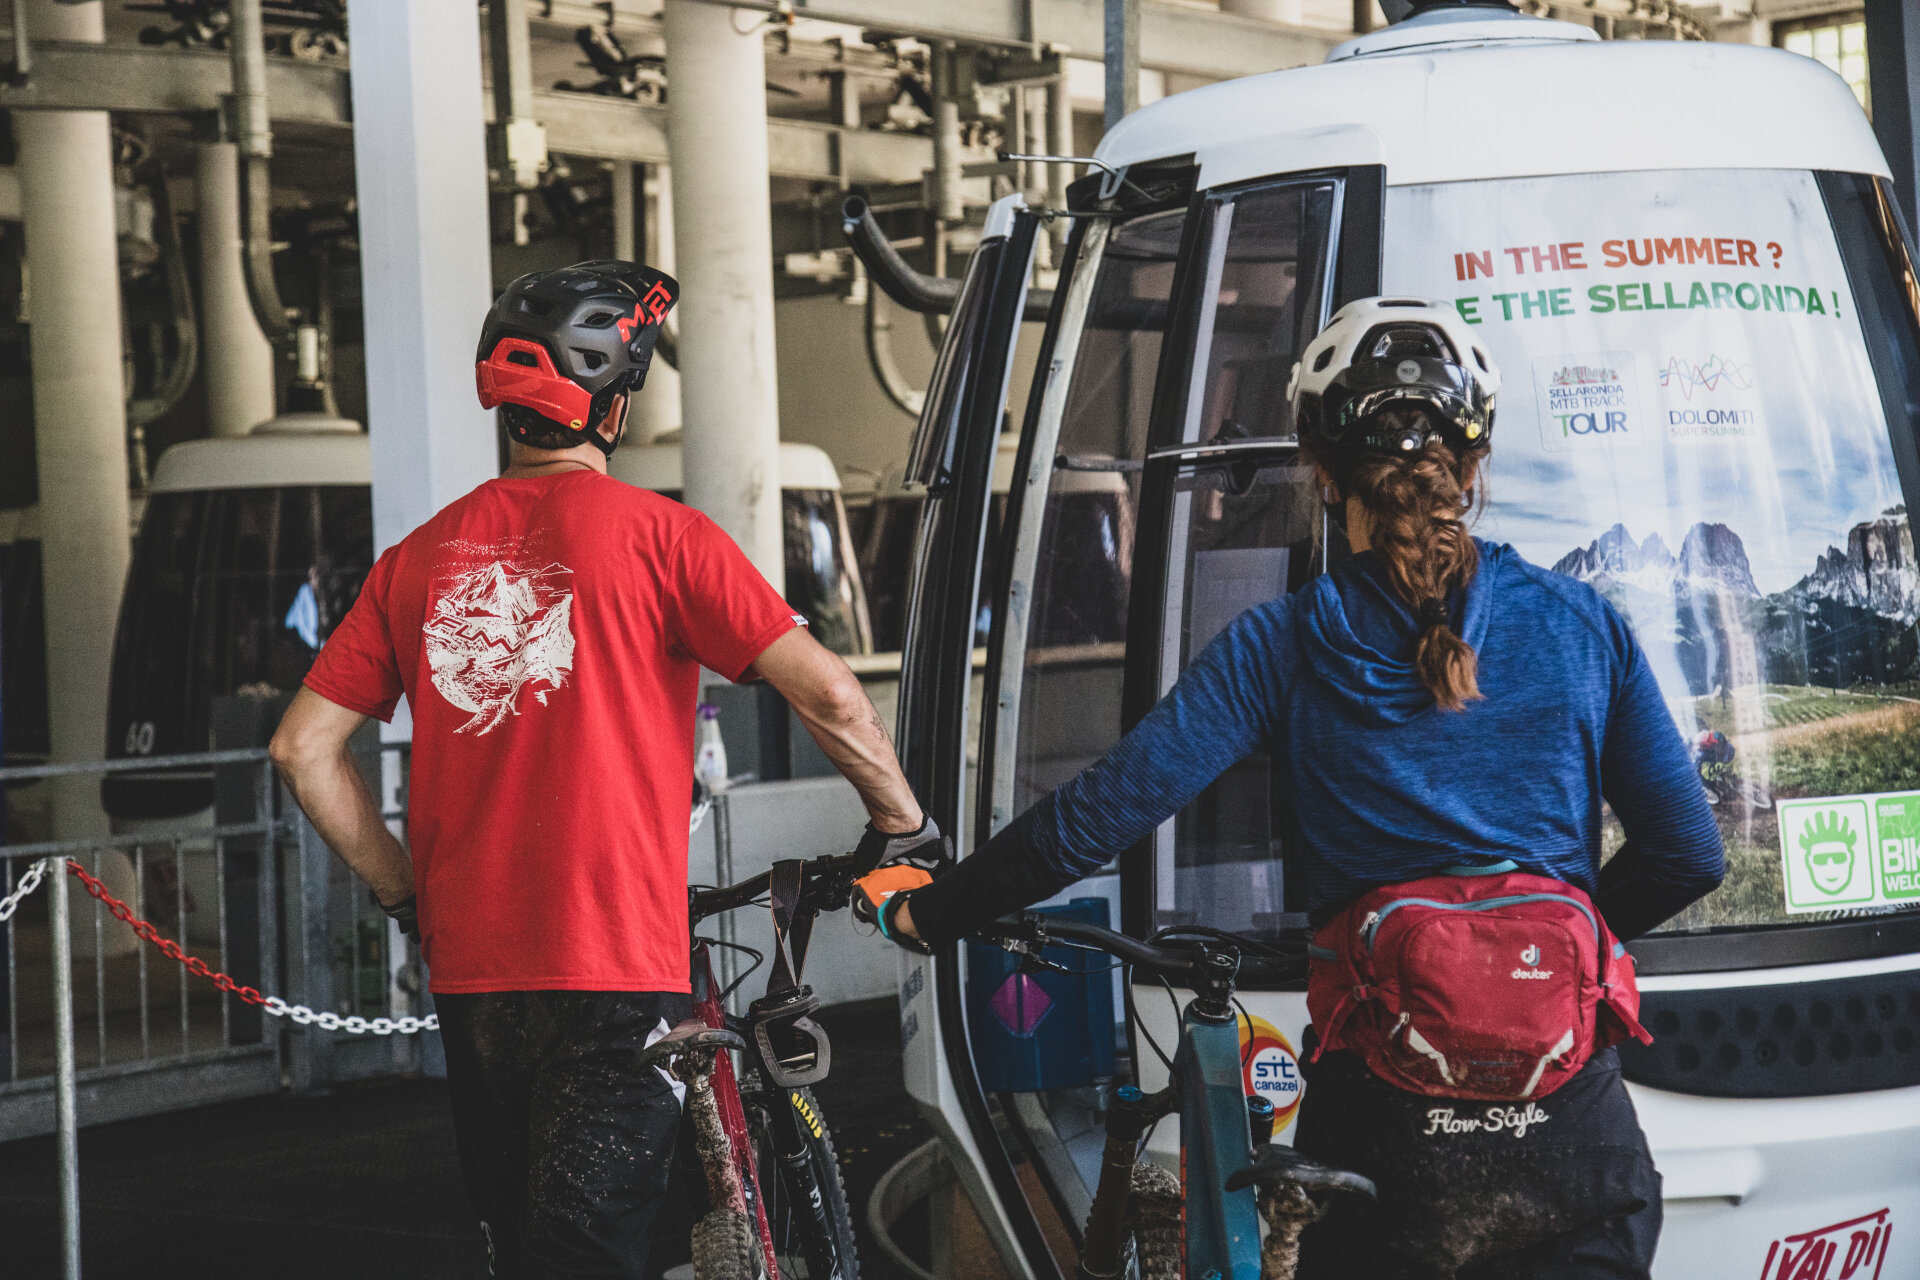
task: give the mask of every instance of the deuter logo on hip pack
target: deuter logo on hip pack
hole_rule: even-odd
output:
[[[1537,944],[1528,946],[1520,952],[1521,967],[1512,970],[1511,978],[1521,980],[1544,980],[1553,978],[1553,970],[1543,970],[1537,967],[1540,956],[1540,950]]]

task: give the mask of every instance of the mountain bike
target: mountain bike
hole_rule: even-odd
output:
[[[1305,977],[1305,950],[1287,953],[1222,931],[1190,927],[1162,931],[1147,942],[1099,926],[1027,912],[984,929],[979,936],[1023,957],[1027,966],[1060,968],[1041,957],[1047,946],[1067,945],[1102,953],[1195,993],[1183,1011],[1167,1087],[1151,1094],[1130,1086],[1119,1088],[1108,1112],[1101,1172],[1085,1228],[1077,1274],[1080,1280],[1105,1280],[1134,1274],[1145,1280],[1292,1280],[1302,1232],[1342,1196],[1375,1197],[1376,1186],[1362,1175],[1328,1166],[1271,1141],[1274,1111],[1268,1099],[1245,1094],[1234,990],[1242,975],[1281,982]],[[1159,1119],[1178,1114],[1181,1140],[1180,1176],[1141,1158],[1145,1140]],[[1269,1231],[1263,1246],[1259,1230],[1262,1218]]]
[[[726,1000],[767,958],[750,948],[695,936],[690,960],[695,1014],[646,1049],[640,1060],[684,1081],[690,1143],[681,1144],[696,1208],[691,1249],[696,1280],[857,1280],[857,1253],[846,1195],[824,1113],[808,1087],[827,1077],[831,1058],[829,1037],[810,1017],[820,1001],[801,979],[813,922],[819,913],[846,907],[857,870],[853,854],[776,862],[769,872],[730,887],[689,891],[692,928],[717,914],[756,904],[771,908],[775,942],[765,993],[741,1019],[726,1012]],[[755,966],[724,990],[715,979],[711,956],[714,946],[730,946],[753,957]],[[745,1068],[736,1074],[735,1053]]]
[[[1767,811],[1773,808],[1774,798],[1767,788],[1742,777],[1734,768],[1736,749],[1726,735],[1718,730],[1707,729],[1694,736],[1689,745],[1691,759],[1710,804],[1716,808],[1734,806],[1753,811]]]

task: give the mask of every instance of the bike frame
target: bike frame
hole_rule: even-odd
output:
[[[772,1233],[758,1176],[757,1162],[731,1053],[715,1053],[711,1082],[729,1147],[752,1212],[765,1263],[767,1280],[781,1280]],[[695,1015],[712,1028],[729,1029],[733,1023],[721,1000],[721,990],[714,978],[709,945],[702,940],[694,944],[691,959]],[[748,1037],[748,1055],[755,1055],[752,1039]]]
[[[690,966],[695,1014],[711,1028],[735,1030],[746,1043],[744,1058],[778,1102],[768,1108],[768,1133],[798,1213],[809,1216],[812,1230],[802,1230],[801,1251],[810,1276],[823,1280],[853,1280],[852,1259],[840,1257],[833,1241],[824,1198],[809,1161],[809,1148],[796,1092],[781,1083],[787,1074],[781,1065],[768,1061],[767,1039],[755,1032],[765,1006],[771,1009],[811,1008],[811,990],[799,985],[813,920],[820,910],[846,905],[851,881],[851,858],[845,856],[808,862],[781,861],[766,875],[729,888],[694,893],[689,907],[692,926],[716,914],[750,904],[763,893],[771,893],[776,946],[764,1001],[756,1002],[747,1018],[737,1018],[725,1009],[724,992],[714,977],[710,942],[695,938]],[[776,1249],[753,1143],[731,1054],[715,1053],[712,1084],[733,1160],[752,1211],[764,1259],[766,1280],[781,1280]],[[822,1047],[821,1071],[827,1065]]]
[[[1200,1009],[1201,1001],[1195,998],[1183,1010],[1179,1044],[1174,1057],[1173,1086],[1178,1098],[1181,1129],[1182,1214],[1186,1275],[1197,1278],[1213,1273],[1230,1280],[1259,1280],[1261,1272],[1259,1218],[1254,1188],[1226,1191],[1227,1178],[1251,1165],[1252,1138],[1244,1087],[1237,1017],[1229,1011],[1224,1021]]]

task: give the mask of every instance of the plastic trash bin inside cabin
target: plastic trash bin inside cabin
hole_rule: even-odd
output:
[[[1045,949],[1042,958],[1069,971],[1065,973],[1044,969],[1022,972],[1020,958],[992,944],[968,942],[967,1022],[983,1090],[990,1092],[1029,1092],[1087,1086],[1113,1075],[1115,1040],[1112,962],[1106,955],[1060,944]],[[1077,898],[1063,906],[1038,909],[1042,915],[1108,927],[1108,902],[1099,898]]]

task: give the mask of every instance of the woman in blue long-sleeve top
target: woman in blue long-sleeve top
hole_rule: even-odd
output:
[[[1511,862],[1591,892],[1613,932],[1624,940],[1650,930],[1717,886],[1725,870],[1720,833],[1650,667],[1623,618],[1593,589],[1470,536],[1464,522],[1489,447],[1497,374],[1484,348],[1445,303],[1373,298],[1347,306],[1308,347],[1295,373],[1294,404],[1302,451],[1343,513],[1354,557],[1304,589],[1244,612],[1193,660],[1174,688],[1109,754],[1020,816],[950,874],[887,904],[882,923],[892,938],[939,946],[1096,871],[1193,800],[1233,762],[1264,749],[1297,829],[1311,917],[1316,926],[1366,890],[1432,875],[1463,862]],[[1611,1048],[1539,1104],[1526,1126],[1470,1124],[1486,1107],[1405,1092],[1373,1077],[1354,1054],[1331,1050],[1310,1068],[1296,1146],[1374,1177],[1382,1196],[1373,1209],[1343,1208],[1307,1235],[1303,1277],[1646,1277],[1660,1223],[1659,1184]],[[1628,842],[1601,868],[1602,800],[1614,809]]]

